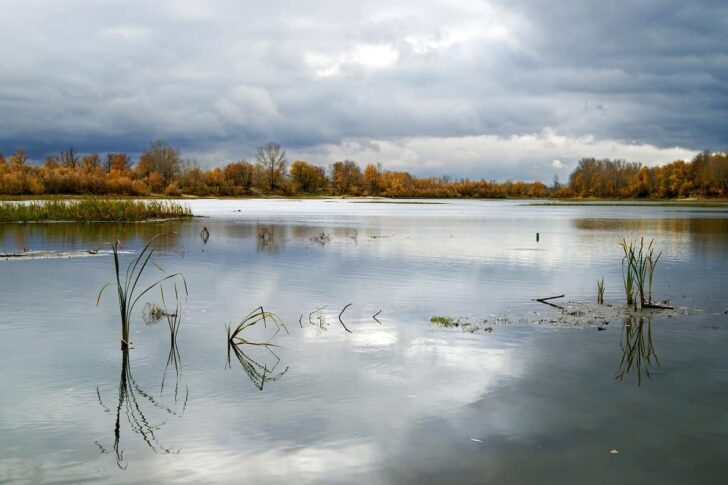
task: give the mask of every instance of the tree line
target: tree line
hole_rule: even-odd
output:
[[[41,166],[29,164],[24,150],[19,148],[15,153],[6,157],[0,154],[0,195],[149,195],[240,196],[269,194],[284,195],[307,194],[400,197],[454,198],[557,197],[645,197],[664,198],[698,196],[728,196],[728,158],[725,153],[701,153],[690,162],[678,161],[658,167],[648,167],[619,160],[582,159],[570,177],[568,184],[561,185],[556,177],[551,187],[539,182],[470,180],[445,177],[416,177],[405,171],[384,170],[379,164],[368,164],[363,168],[352,160],[337,161],[326,168],[301,160],[288,164],[285,149],[271,141],[257,150],[255,161],[240,160],[220,167],[205,169],[182,158],[180,151],[166,142],[157,140],[151,143],[135,163],[127,153],[79,154],[71,147],[46,158]]]

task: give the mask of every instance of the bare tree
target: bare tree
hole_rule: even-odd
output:
[[[61,150],[59,158],[63,167],[75,169],[79,164],[79,158],[75,151],[73,147],[70,147],[65,150]]]
[[[286,154],[279,144],[274,142],[269,142],[263,146],[258,148],[256,156],[257,163],[265,175],[266,181],[268,186],[271,191],[279,187],[281,180],[284,174],[286,163]]]

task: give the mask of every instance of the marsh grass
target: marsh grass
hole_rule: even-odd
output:
[[[624,256],[622,261],[625,289],[627,296],[627,304],[636,306],[635,297],[639,296],[641,306],[644,307],[654,306],[652,295],[654,272],[663,252],[655,253],[654,238],[646,246],[644,237],[640,238],[639,243],[635,241],[628,241],[623,237],[619,244],[623,248]]]
[[[604,279],[602,276],[602,279],[597,281],[597,303],[600,304],[604,304],[604,296],[605,288]]]
[[[483,327],[479,325],[460,318],[456,319],[452,317],[448,317],[436,315],[430,318],[430,322],[436,325],[446,328],[460,328],[463,332],[472,333],[482,330],[485,332],[492,332],[493,328],[491,327]],[[482,323],[487,323],[485,319]]]
[[[186,218],[192,217],[191,209],[186,205],[171,201],[149,201],[121,199],[93,199],[69,200],[53,200],[22,202],[0,202],[0,222],[32,222],[55,221],[69,221],[82,222],[86,221],[103,222],[128,222],[159,219]]]
[[[447,317],[438,315],[430,317],[430,322],[444,327],[456,327],[460,325],[460,322],[451,317]]]
[[[137,288],[142,275],[150,262],[161,271],[162,269],[150,260],[155,250],[153,245],[157,239],[163,238],[169,234],[160,234],[153,237],[144,247],[137,257],[132,259],[126,269],[125,274],[122,278],[119,251],[120,242],[116,241],[112,246],[116,284],[122,331],[122,350],[127,349],[130,343],[129,339],[130,325],[133,309],[144,295],[167,280],[175,278],[180,278],[184,284],[185,294],[188,294],[186,281],[181,273],[174,273],[157,280],[137,292]],[[97,307],[105,290],[114,283],[108,283],[100,289],[97,299]],[[172,337],[174,338],[179,328],[179,322],[177,322]],[[179,307],[179,297],[176,303]],[[172,332],[172,322],[169,328]],[[175,295],[177,290],[175,285]]]

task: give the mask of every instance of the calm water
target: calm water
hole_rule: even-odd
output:
[[[193,221],[133,224],[0,224],[0,252],[60,251],[85,257],[0,260],[0,482],[101,482],[394,483],[421,482],[564,483],[724,483],[728,460],[728,213],[715,210],[647,207],[532,207],[519,202],[462,201],[433,204],[377,204],[348,201],[199,201],[190,202],[194,213],[207,216]],[[183,271],[189,287],[176,353],[171,358],[166,324],[145,325],[140,304],[131,323],[133,348],[125,359],[119,347],[120,325],[114,293],[108,292],[96,307],[98,289],[114,279],[111,255],[85,253],[119,239],[127,262],[153,234],[174,230],[154,258],[168,272]],[[656,297],[701,310],[679,318],[656,314],[627,328],[620,319],[607,326],[539,323],[552,309],[531,300],[564,293],[571,300],[595,301],[597,279],[605,277],[607,302],[621,303],[621,235],[653,237],[664,254],[657,272]],[[252,343],[271,342],[276,356],[260,346],[241,346],[241,362],[233,355],[228,369],[225,325],[238,322],[259,304],[281,316],[290,333],[255,325],[244,336]],[[433,314],[489,321],[493,332],[440,328],[428,321]],[[352,302],[342,316],[351,334],[337,321],[340,310]],[[259,239],[257,225],[265,225],[269,238]],[[206,225],[211,236],[205,244],[199,234]],[[157,291],[141,301],[160,302]],[[148,279],[163,274],[152,267]]]

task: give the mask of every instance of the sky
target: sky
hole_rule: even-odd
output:
[[[183,156],[209,167],[240,159],[254,159],[255,148],[272,139],[286,148],[289,160],[304,159],[324,166],[342,158],[382,164],[386,169],[411,171],[416,174],[550,181],[556,174],[564,180],[581,157],[619,158],[651,164],[691,158],[697,151],[728,148],[728,2],[659,0],[562,0],[556,4],[537,0],[369,1],[124,0],[0,0],[0,152],[7,153],[22,145],[36,161],[71,145],[80,152],[122,151],[138,155],[153,139],[164,139],[181,149]]]

